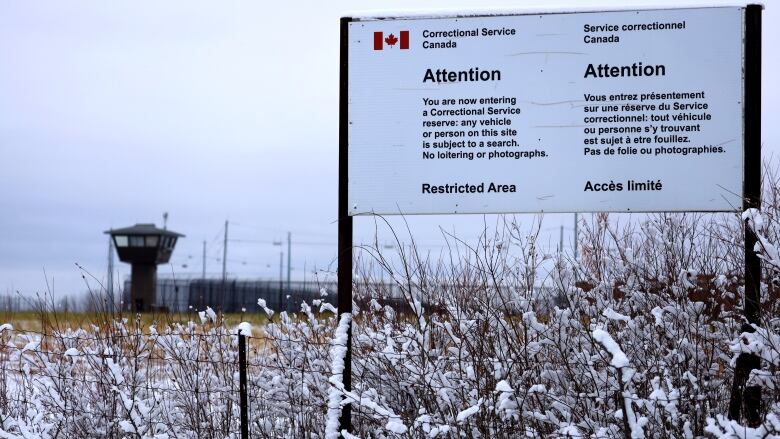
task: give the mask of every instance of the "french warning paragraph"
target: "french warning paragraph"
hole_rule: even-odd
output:
[[[706,132],[707,125],[714,122],[705,91],[682,92],[672,91],[661,93],[652,92],[634,94],[624,93],[607,95],[584,94],[583,119],[583,155],[588,156],[620,155],[665,156],[677,156],[719,154],[726,152],[723,145],[705,144],[697,140],[701,133]]]

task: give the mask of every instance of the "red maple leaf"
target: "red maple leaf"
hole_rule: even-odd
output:
[[[385,41],[388,45],[393,46],[398,42],[398,38],[394,36],[395,35],[391,33],[386,39],[385,37]]]

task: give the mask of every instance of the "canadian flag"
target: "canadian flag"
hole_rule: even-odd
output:
[[[392,33],[391,33],[385,37],[383,32],[374,32],[374,50],[383,50],[385,45],[392,47],[397,44],[401,50],[409,49],[409,31],[400,31],[398,36]]]

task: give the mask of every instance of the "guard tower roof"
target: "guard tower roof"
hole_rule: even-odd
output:
[[[103,233],[114,235],[155,235],[179,237],[185,237],[185,235],[165,229],[156,228],[155,224],[149,223],[140,223],[133,226],[108,230]]]

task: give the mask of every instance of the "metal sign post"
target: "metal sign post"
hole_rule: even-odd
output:
[[[349,49],[348,38],[349,23],[352,18],[342,18],[340,32],[339,129],[339,139],[338,230],[338,255],[337,282],[338,322],[344,313],[352,313],[353,230],[353,218],[349,215],[348,196],[348,56]],[[347,335],[347,346],[344,362],[342,381],[345,391],[351,391],[351,320]],[[351,405],[347,404],[343,407],[340,419],[340,430],[352,431],[351,420]]]
[[[747,5],[745,12],[744,87],[744,167],[743,210],[752,209],[760,209],[761,205],[761,40],[762,24],[761,17],[763,5]],[[757,427],[761,421],[761,389],[757,386],[746,386],[751,371],[760,368],[760,359],[757,355],[742,353],[737,360],[729,407],[729,419],[740,420],[744,407],[744,418],[751,427]],[[761,262],[755,250],[757,239],[755,232],[746,223],[744,240],[745,268],[744,313],[747,323],[743,325],[741,332],[754,332],[752,325],[760,325],[761,316],[760,301],[761,277]]]

